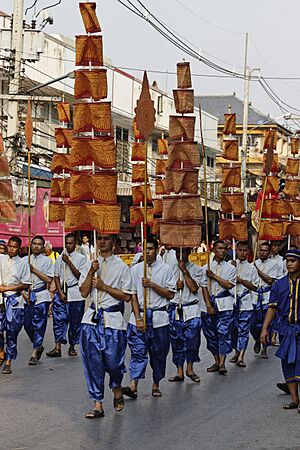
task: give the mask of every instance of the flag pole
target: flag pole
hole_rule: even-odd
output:
[[[147,255],[147,201],[148,203],[147,195],[148,169],[147,158],[147,154],[148,140],[146,140],[145,143],[145,156],[144,179],[144,212],[143,231],[144,229],[143,235],[144,239],[143,244],[143,249],[144,271],[144,278],[147,278],[147,263],[146,259]],[[147,300],[147,289],[148,288],[144,287],[144,306],[143,304],[144,314],[143,318],[144,322],[144,327],[146,327],[146,322]]]

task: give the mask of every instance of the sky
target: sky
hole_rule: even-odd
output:
[[[286,4],[279,0],[226,0],[140,0],[156,18],[173,30],[175,35],[187,42],[200,54],[231,71],[243,72],[245,53],[245,33],[249,32],[248,63],[251,69],[260,68],[253,75],[261,74],[265,77],[299,77],[299,80],[267,80],[268,84],[282,101],[290,105],[286,109],[300,117],[300,59],[298,55],[300,4],[299,0],[289,0]],[[101,24],[104,36],[104,53],[118,67],[175,72],[176,63],[183,60],[190,61],[192,73],[199,75],[193,77],[193,85],[196,95],[228,95],[235,92],[238,97],[243,98],[243,81],[236,78],[216,78],[220,74],[171,44],[144,20],[131,12],[116,0],[97,0],[97,14]],[[61,0],[61,4],[49,10],[54,18],[54,24],[45,28],[46,33],[61,33],[71,37],[84,32],[77,0]],[[284,114],[281,110],[267,95],[257,81],[252,81],[250,87],[250,100],[255,108],[279,120]],[[149,79],[157,81],[160,88],[169,92],[176,87],[176,79],[174,75],[149,73]],[[37,0],[36,13],[42,8],[57,2],[56,0]],[[126,70],[137,77],[142,77],[142,71]],[[25,7],[30,6],[35,0],[25,0]],[[137,0],[129,0],[143,11]],[[25,18],[32,19],[31,9]],[[289,107],[299,108],[299,113]],[[128,5],[128,0],[120,0]]]

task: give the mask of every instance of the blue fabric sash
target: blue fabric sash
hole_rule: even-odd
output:
[[[72,285],[69,286],[65,283],[63,283],[61,287],[63,291],[66,296],[67,300],[68,298],[68,290],[74,287],[79,285],[79,282],[78,281]],[[64,291],[65,288],[65,293]]]
[[[296,336],[300,334],[300,324],[293,324],[284,322],[280,324],[279,334],[284,336],[280,343],[280,346],[276,353],[276,356],[283,360],[287,359],[288,364],[293,364],[296,360],[297,351],[296,346]]]
[[[216,295],[211,295],[210,298],[211,302],[217,312],[217,305],[215,300],[219,298],[225,298],[231,296],[232,296],[229,290],[227,289],[223,291]]]
[[[45,282],[41,287],[34,289],[30,290],[30,301],[31,303],[35,303],[37,299],[36,294],[37,293],[41,292],[45,290],[46,290],[47,286],[47,285]]]
[[[263,318],[263,314],[264,306],[262,302],[263,302],[264,298],[263,294],[271,291],[271,286],[269,285],[265,287],[260,287],[256,292],[258,293],[258,297],[257,302],[254,308],[257,312],[257,316],[260,322]],[[267,309],[267,304],[266,307]]]
[[[241,295],[237,295],[236,309],[239,310],[240,310],[241,305],[241,301],[244,297],[250,293],[250,290],[249,289],[245,289]]]
[[[95,311],[92,318],[92,322],[96,323],[99,337],[100,339],[100,350],[102,350],[106,349],[105,325],[104,322],[104,312],[108,313],[111,312],[120,312],[120,307],[119,305],[115,305],[104,309],[100,307],[97,312]],[[91,305],[91,309],[95,310],[95,306],[93,302]]]
[[[153,326],[153,312],[156,311],[167,311],[167,306],[163,306],[165,307],[157,308],[147,308],[146,311],[146,330],[145,335],[146,333],[146,338],[148,338],[150,339],[154,337]],[[141,308],[140,308],[139,312],[143,313],[145,311]]]
[[[11,295],[3,294],[3,298],[6,299],[5,307],[6,311],[6,318],[7,322],[11,323],[13,318],[13,313],[12,315],[13,309],[13,307],[17,306],[19,304],[19,300],[18,299],[21,295],[20,291],[15,294]]]

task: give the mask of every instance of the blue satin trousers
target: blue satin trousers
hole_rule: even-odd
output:
[[[5,312],[0,313],[0,348],[4,349],[4,337],[6,334],[6,358],[9,360],[15,360],[17,357],[17,339],[20,332],[23,326],[24,322],[24,309],[20,308],[12,309],[12,321],[7,321]]]
[[[132,324],[129,324],[127,334],[128,344],[130,348],[131,354],[129,369],[131,378],[132,380],[137,381],[145,378],[145,373],[148,362],[150,359],[150,365],[153,372],[153,379],[154,383],[159,383],[159,381],[165,377],[166,365],[166,361],[170,346],[170,330],[168,325],[157,328],[153,328],[153,337],[149,338],[146,334],[138,330],[136,326]]]
[[[33,345],[33,349],[37,349],[42,347],[43,342],[47,326],[48,314],[50,302],[43,302],[38,304],[32,303],[25,305],[24,312],[24,328],[27,334]]]
[[[105,328],[105,348],[101,350],[102,346],[98,327],[90,324],[81,324],[80,343],[81,355],[88,393],[91,399],[98,402],[102,402],[104,395],[104,388],[105,372],[109,374],[110,380],[109,385],[111,389],[121,386],[125,367],[124,363],[127,339],[126,338],[126,331],[108,328]]]
[[[60,300],[58,294],[54,295],[52,311],[53,317],[53,330],[54,334],[55,342],[65,344],[67,343],[67,333],[68,337],[69,344],[73,346],[79,343],[80,330],[82,317],[83,317],[85,305],[85,300],[65,303]]]
[[[202,329],[205,337],[207,341],[207,348],[214,356],[221,355],[225,355],[229,354],[232,350],[232,342],[231,337],[233,322],[233,311],[222,311],[217,313],[214,315],[210,315],[206,313],[202,312]]]
[[[252,311],[244,311],[234,310],[234,317],[232,333],[232,347],[239,352],[243,350],[246,350],[248,345],[250,332],[250,323],[252,315]]]

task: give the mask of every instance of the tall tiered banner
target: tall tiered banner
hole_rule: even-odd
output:
[[[3,138],[0,132],[0,223],[4,223],[13,222],[16,220],[16,208],[13,196],[13,192],[7,157],[5,155],[5,148]]]

